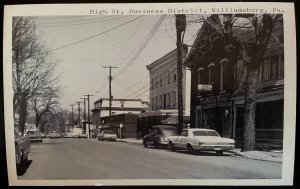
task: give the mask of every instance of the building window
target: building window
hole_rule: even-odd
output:
[[[170,74],[170,70],[168,70],[168,84],[170,84],[170,76],[171,78]]]
[[[213,71],[215,64],[214,63],[210,63],[208,66],[208,84],[214,85],[213,84],[213,73],[214,75]]]
[[[156,76],[156,85],[155,83],[157,89],[158,87],[158,76]]]
[[[197,70],[197,80],[198,82],[196,83],[201,84],[202,83],[202,79],[203,75],[202,77],[202,71],[205,69],[201,67]]]
[[[171,103],[172,106],[176,106],[176,91],[173,91],[172,94],[172,105]]]
[[[174,69],[173,82],[176,82],[177,77],[175,76],[177,76],[176,73],[176,68]]]
[[[151,101],[152,110],[154,110],[155,106],[154,105],[155,101],[154,103],[154,96],[153,98],[152,96]]]
[[[167,93],[166,101],[168,101],[166,103],[168,108],[169,106],[170,108],[170,92]]]
[[[151,85],[151,89],[154,89],[154,78],[152,78]]]
[[[220,62],[220,92],[223,92],[224,90],[224,64],[225,64],[229,61],[226,59],[222,59]]]
[[[272,80],[283,79],[284,75],[284,66],[283,55],[281,55],[277,54],[277,55],[272,56],[265,59],[264,60],[261,66],[261,80],[263,81]]]
[[[160,87],[162,87],[162,84],[163,80],[162,79],[162,75],[160,75]]]

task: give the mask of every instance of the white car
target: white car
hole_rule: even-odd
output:
[[[220,137],[220,136],[216,131],[211,129],[194,128],[191,128],[187,129],[183,129],[180,136],[171,136],[167,138],[168,142],[169,145],[171,150],[174,151],[177,149],[186,149],[190,152],[199,151],[215,151],[219,154],[223,154],[223,151],[226,151],[233,150],[235,146],[235,142],[233,139],[225,138]]]
[[[103,131],[100,133],[99,133],[97,137],[99,141],[109,140],[114,141],[116,141],[117,137],[116,133],[113,131],[109,130],[105,130]]]

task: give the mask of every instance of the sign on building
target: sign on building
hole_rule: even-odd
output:
[[[198,84],[198,91],[203,92],[208,92],[212,91],[212,85],[204,84]]]

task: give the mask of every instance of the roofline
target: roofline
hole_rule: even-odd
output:
[[[177,51],[177,48],[174,49],[168,53],[156,60],[150,64],[145,67],[149,70],[156,66],[156,64],[158,64],[160,62],[165,62],[164,58],[165,59],[167,59],[167,57],[171,56],[171,54]],[[176,55],[177,57],[177,54]]]

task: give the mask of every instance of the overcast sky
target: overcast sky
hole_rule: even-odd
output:
[[[150,32],[158,21],[161,15],[149,16],[133,16],[78,16],[68,17],[64,16],[40,17],[35,17],[38,32],[51,49],[55,49],[76,42],[75,44],[56,50],[52,51],[53,57],[58,62],[57,73],[63,73],[60,83],[63,88],[60,100],[63,109],[70,109],[70,104],[74,104],[78,100],[82,101],[83,95],[90,94],[95,95],[90,99],[91,109],[95,100],[108,97],[108,79],[109,69],[104,69],[103,66],[117,66],[118,68],[112,69],[112,75],[115,76],[112,83],[112,95],[116,98],[137,98],[149,101],[149,86],[144,87],[149,83],[149,72],[145,67],[166,54],[176,48],[176,40],[175,19],[174,15],[169,15],[165,18],[152,38],[142,52],[135,61],[130,61],[142,46]],[[188,25],[184,42],[191,45],[200,27],[199,24],[193,23]],[[115,29],[111,29],[122,24],[125,24]],[[111,30],[103,34],[99,33]],[[91,38],[88,37],[95,36]]]

